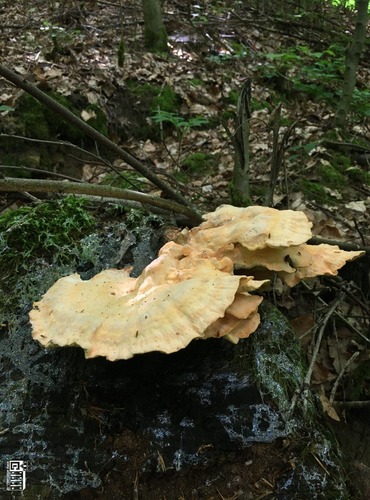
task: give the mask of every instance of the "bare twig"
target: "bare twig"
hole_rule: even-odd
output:
[[[18,87],[24,90],[49,108],[61,115],[65,119],[83,131],[86,135],[113,152],[118,156],[123,159],[131,166],[142,174],[156,186],[166,193],[169,197],[178,203],[189,207],[193,214],[193,218],[200,218],[200,214],[195,209],[191,207],[189,203],[180,193],[176,191],[164,181],[154,174],[151,169],[107,138],[101,134],[96,130],[46,94],[23,78],[7,68],[0,65],[0,75],[11,82]]]
[[[309,244],[317,245],[322,244],[337,245],[340,249],[348,251],[363,251],[367,253],[368,254],[370,254],[370,247],[366,246],[364,246],[354,243],[347,242],[339,240],[335,240],[318,237],[314,237],[307,241],[308,245]]]
[[[330,475],[330,474],[326,467],[323,464],[316,455],[316,454],[311,452],[312,455],[317,462],[322,468],[329,477]]]
[[[323,146],[327,148],[335,149],[346,152],[356,151],[366,153],[366,152],[370,152],[370,147],[365,147],[354,143],[348,142],[335,141],[327,140],[326,139],[322,141]]]
[[[334,311],[336,316],[350,329],[356,333],[358,335],[364,340],[369,343],[370,343],[370,339],[367,337],[361,332],[353,325],[341,314],[337,311]],[[328,305],[320,296],[316,296],[316,298],[324,307],[328,307]],[[302,281],[301,282],[301,283],[305,288],[311,292],[312,292],[311,288],[309,286],[306,282]]]
[[[135,478],[133,485],[133,494],[134,500],[139,500],[139,474],[137,470]]]
[[[333,406],[335,395],[337,391],[339,384],[340,381],[345,373],[345,372],[348,367],[359,355],[359,351],[357,351],[349,358],[342,369],[337,378],[332,388],[329,401],[331,406]]]
[[[330,282],[333,287],[341,289],[349,297],[351,301],[359,305],[366,315],[367,314],[370,318],[370,309],[365,302],[360,299],[361,295],[361,291],[355,284],[349,283],[347,287],[342,285],[346,285],[340,277],[335,276],[333,277],[327,277],[326,280]],[[349,288],[353,288],[353,291]],[[348,311],[346,315],[349,315]]]
[[[10,169],[15,170],[22,170],[30,172],[38,173],[49,176],[62,178],[63,179],[68,180],[79,183],[83,183],[83,181],[79,179],[73,177],[58,173],[46,170],[29,167],[23,166],[4,165],[0,165],[0,170],[6,170]]]
[[[112,197],[120,199],[134,200],[144,205],[155,206],[169,211],[187,216],[193,223],[198,223],[203,219],[191,209],[175,202],[146,194],[140,193],[134,191],[107,186],[93,184],[62,181],[43,180],[35,179],[24,179],[6,178],[0,180],[0,191],[5,191],[18,192],[22,191],[35,192],[49,192],[85,194],[106,197]]]
[[[341,301],[342,299],[342,294],[334,301],[329,310],[323,319],[321,324],[315,344],[310,364],[303,382],[301,387],[296,390],[293,396],[291,405],[288,414],[288,421],[291,417],[297,402],[299,396],[302,395],[304,407],[306,407],[307,401],[307,392],[310,385],[312,375],[313,371],[317,358],[321,344],[323,335],[327,324],[332,315],[334,314],[335,310]]]
[[[370,400],[366,400],[368,401],[336,401],[334,405],[340,408],[363,408],[370,407]]]
[[[338,299],[334,301],[329,310],[325,316],[321,324],[318,335],[312,355],[312,357],[309,368],[306,375],[304,382],[306,385],[310,385],[313,369],[316,362],[319,351],[321,344],[322,338],[327,324],[329,320],[334,313],[335,310],[341,301],[342,299],[342,293],[338,298]]]

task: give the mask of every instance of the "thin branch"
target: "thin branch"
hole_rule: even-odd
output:
[[[359,356],[360,352],[356,351],[347,361],[338,376],[332,388],[329,401],[331,406],[333,406],[335,397],[339,384],[340,381],[345,373],[346,370],[351,363]]]
[[[130,200],[105,197],[103,199],[101,196],[87,195],[85,194],[81,195],[74,192],[74,196],[83,198],[92,204],[101,204],[103,203],[119,205],[130,209],[143,210],[143,204],[136,201]],[[165,210],[158,207],[150,206],[150,213],[161,215],[168,215],[168,210]],[[64,195],[68,197],[68,194]],[[180,215],[179,218],[183,216]]]
[[[9,134],[5,134],[0,134],[0,138],[4,138],[17,139],[24,141],[33,142],[44,144],[48,144],[58,146],[63,146],[68,147],[74,149],[78,151],[84,155],[89,156],[95,159],[100,164],[105,165],[110,168],[112,168],[111,163],[103,158],[68,141],[56,140],[49,140],[37,139],[24,136]],[[79,160],[80,161],[84,161],[81,159],[70,154],[68,155]]]
[[[322,338],[327,324],[329,320],[342,300],[342,295],[340,295],[338,299],[334,301],[329,310],[325,316],[322,322],[320,327],[319,332],[312,355],[312,357],[309,368],[306,375],[304,382],[307,387],[310,384],[313,371],[317,358],[321,344]]]
[[[341,249],[347,251],[363,251],[370,255],[370,247],[367,246],[363,246],[355,243],[346,242],[339,240],[335,240],[318,237],[314,237],[307,241],[308,244],[318,245],[321,244],[336,245]]]
[[[133,182],[122,174],[107,160],[76,145],[67,141],[55,140],[46,140],[31,138],[23,136],[8,134],[0,134],[0,138],[4,138],[17,139],[30,142],[34,142],[44,144],[48,144],[58,146],[62,146],[74,149],[84,155],[93,158],[97,161],[95,163],[99,165],[103,165],[113,171],[122,178],[128,183],[136,190],[137,188]],[[55,175],[62,176],[62,174],[56,174],[48,170],[39,170],[43,173],[47,172],[49,176],[50,175]],[[68,156],[75,159],[80,162],[84,161],[83,159],[73,155],[74,154],[68,154]],[[63,176],[64,178],[78,182],[84,182],[73,178],[68,176]],[[10,167],[13,168],[27,168],[25,167]],[[92,164],[91,160],[86,160],[91,164]],[[33,170],[37,172],[37,169]]]
[[[337,276],[333,276],[331,277],[329,276],[325,278],[332,286],[342,291],[349,297],[352,302],[357,304],[364,312],[370,318],[370,308],[365,302],[361,300],[361,296],[363,297],[362,291],[353,283],[349,283],[344,286],[343,279]],[[347,316],[349,316],[349,312],[347,312]]]
[[[23,192],[21,191],[34,192],[56,192],[61,193],[84,194],[130,200],[133,200],[146,205],[158,207],[169,211],[187,216],[192,222],[197,224],[202,221],[201,216],[196,213],[191,209],[172,201],[133,191],[114,187],[93,184],[46,180],[32,179],[4,178],[6,179],[0,179],[0,191]]]
[[[335,406],[341,408],[365,408],[370,407],[370,400],[365,400],[367,401],[335,401]]]
[[[370,344],[370,339],[367,337],[352,324],[346,317],[341,314],[336,310],[337,311],[334,311],[336,317],[338,317],[347,327],[358,335],[364,340],[368,343]],[[319,295],[315,295],[316,298],[325,308],[329,306],[328,305]],[[309,286],[303,279],[301,283],[309,292],[313,293],[313,291]]]
[[[199,218],[200,214],[193,208],[192,208],[187,200],[164,181],[154,174],[151,169],[107,138],[101,134],[96,130],[46,94],[23,78],[12,71],[0,65],[0,75],[28,93],[46,106],[62,116],[69,122],[77,127],[93,140],[110,150],[123,159],[131,166],[138,171],[164,192],[172,199],[183,205],[188,206],[193,213],[193,218]]]
[[[322,323],[321,323],[317,339],[316,340],[310,364],[303,382],[301,387],[297,388],[293,396],[290,408],[288,412],[288,420],[290,419],[297,403],[298,398],[302,393],[302,396],[304,407],[306,407],[307,401],[307,397],[308,387],[310,386],[311,380],[312,375],[315,363],[316,363],[324,332],[327,324],[329,320],[342,300],[342,296],[338,296],[340,297],[334,301],[329,310],[323,319]]]
[[[81,180],[73,177],[58,173],[36,168],[23,166],[4,165],[0,165],[0,170],[21,170],[31,172],[38,173],[49,176],[58,177],[67,180],[79,183],[85,182]]]

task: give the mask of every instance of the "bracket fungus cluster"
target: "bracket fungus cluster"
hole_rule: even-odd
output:
[[[51,287],[40,301],[35,303],[30,318],[33,328],[33,338],[45,346],[81,346],[87,358],[104,356],[109,360],[128,359],[136,354],[157,351],[172,353],[186,347],[192,340],[223,337],[235,343],[254,332],[260,323],[258,308],[263,298],[255,292],[264,288],[275,273],[289,286],[294,286],[302,279],[325,274],[335,275],[345,262],[361,256],[364,252],[347,252],[330,245],[311,246],[305,243],[311,236],[311,224],[303,213],[289,210],[284,211],[263,207],[238,208],[226,205],[204,216],[205,222],[193,229],[182,231],[176,241],[166,243],[159,252],[157,259],[147,266],[138,278],[130,277],[131,268],[106,270],[85,282],[76,274],[61,278]],[[245,274],[234,274],[235,270],[242,270]],[[263,270],[263,279],[255,279]]]

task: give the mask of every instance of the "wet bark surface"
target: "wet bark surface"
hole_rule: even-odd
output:
[[[193,341],[187,348],[170,355],[151,353],[113,363],[101,358],[86,360],[82,350],[77,348],[42,349],[32,338],[27,314],[33,303],[23,300],[15,318],[2,324],[0,343],[0,410],[1,422],[0,445],[3,460],[27,460],[29,465],[25,498],[108,498],[113,499],[192,498],[253,498],[274,494],[276,498],[317,498],[332,491],[340,499],[345,493],[335,447],[309,422],[297,414],[291,418],[285,417],[294,390],[301,382],[302,367],[297,344],[281,316],[272,308],[264,309],[262,325],[253,336],[234,345],[222,340]],[[81,261],[79,268],[85,280],[108,265],[121,267],[132,261],[136,275],[153,258],[160,243],[160,231],[146,227],[141,236],[135,235],[120,223],[106,231],[104,238],[92,236],[85,239],[85,246],[99,248],[93,263]],[[45,274],[58,271],[44,264],[41,271],[30,270],[34,280],[45,281]],[[304,457],[303,448],[310,446],[313,450]],[[11,493],[3,490],[4,497],[11,497]]]

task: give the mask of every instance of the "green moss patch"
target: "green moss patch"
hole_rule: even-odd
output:
[[[166,85],[162,87],[147,83],[141,84],[132,80],[128,80],[126,83],[129,90],[133,95],[140,99],[141,104],[145,105],[148,116],[159,109],[171,113],[179,110],[181,102],[180,98],[172,88]]]
[[[1,287],[4,292],[1,296],[5,303],[9,298],[6,292],[10,294],[16,289],[21,276],[28,273],[30,264],[37,260],[41,261],[45,259],[57,263],[62,263],[72,258],[75,254],[75,243],[94,226],[94,219],[86,209],[86,200],[80,198],[68,197],[60,200],[45,202],[34,207],[26,206],[14,211],[10,211],[0,216],[0,271]]]
[[[318,172],[325,186],[334,189],[339,189],[344,188],[348,186],[348,182],[346,176],[337,170],[334,166],[330,165],[318,165]]]
[[[214,169],[218,162],[216,157],[214,155],[207,153],[195,153],[186,157],[181,163],[182,168],[186,173],[193,174],[203,174],[207,172],[211,172]]]
[[[68,122],[57,113],[56,113],[25,92],[19,99],[16,108],[16,115],[22,123],[23,127],[23,133],[28,137],[42,140],[59,139],[77,143],[81,141],[84,136],[84,132],[77,127]],[[94,128],[104,135],[107,135],[107,118],[103,110],[96,105],[89,105],[85,110],[94,112],[95,118],[90,119],[88,123]],[[57,93],[53,92],[47,92],[47,95],[77,116],[80,117],[80,110],[74,106],[68,98]]]
[[[365,184],[370,185],[370,172],[366,172],[361,168],[356,166],[347,169],[346,172],[347,176],[352,180],[356,182],[361,182]]]
[[[299,184],[300,189],[308,199],[312,199],[318,203],[326,204],[326,203],[330,204],[332,202],[331,198],[327,193],[322,185],[318,182],[302,180]]]
[[[95,104],[89,104],[86,109],[87,112],[91,112],[95,114],[95,117],[88,120],[87,123],[101,134],[107,137],[108,133],[108,125],[107,116],[101,108]]]

